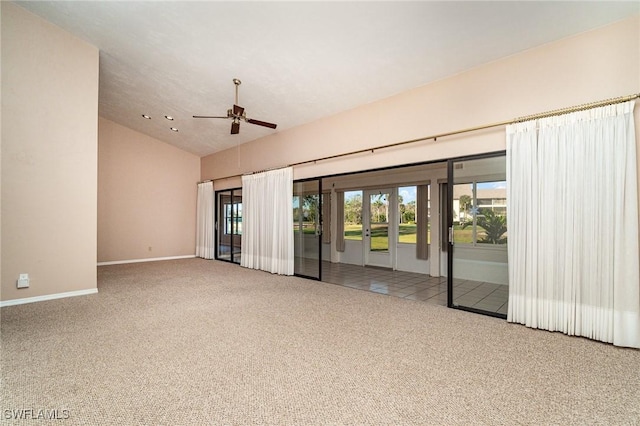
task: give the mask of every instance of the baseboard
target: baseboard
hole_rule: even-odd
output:
[[[98,262],[97,265],[98,266],[114,265],[123,264],[137,263],[146,262],[158,261],[173,260],[180,259],[195,258],[195,255],[185,255],[183,256],[175,256],[156,258],[135,259],[129,260],[114,261],[102,262]]]
[[[94,294],[98,293],[98,289],[97,288],[93,289],[89,289],[67,292],[25,298],[8,300],[4,301],[0,301],[0,308],[4,307],[38,302],[58,299],[70,297],[80,296]]]

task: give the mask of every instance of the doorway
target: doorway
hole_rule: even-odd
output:
[[[396,223],[394,218],[396,214],[394,207],[395,193],[395,189],[378,189],[372,190],[364,190],[363,218],[364,236],[363,240],[364,258],[364,264],[367,266],[374,266],[388,268],[393,268],[393,257],[396,227],[390,225]]]
[[[216,192],[216,210],[215,227],[217,247],[215,258],[218,260],[224,260],[239,264],[241,260],[242,234],[242,188],[221,191]]]
[[[449,307],[453,307],[499,317],[506,318],[508,298],[508,270],[507,251],[508,243],[506,203],[507,199],[506,180],[506,157],[504,153],[449,160],[448,169],[448,209],[448,269]]]
[[[322,271],[322,187],[320,179],[299,180],[293,183],[293,224],[294,246],[294,275],[320,280]]]

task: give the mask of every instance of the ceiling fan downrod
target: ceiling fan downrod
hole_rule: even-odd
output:
[[[239,100],[238,102],[239,96],[239,86],[241,83],[241,81],[239,79],[235,78],[234,77],[233,82],[235,85],[235,105],[239,105]]]

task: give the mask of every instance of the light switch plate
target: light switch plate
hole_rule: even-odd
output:
[[[28,288],[30,283],[29,276],[28,274],[19,274],[19,278],[17,282],[17,288]]]

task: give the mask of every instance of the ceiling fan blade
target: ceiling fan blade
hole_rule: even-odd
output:
[[[234,104],[233,107],[233,114],[235,115],[242,116],[243,112],[244,112],[244,108]]]
[[[194,115],[193,118],[215,118],[226,119],[230,117],[226,116],[198,116]]]
[[[231,134],[238,134],[239,132],[240,125],[239,123],[234,121],[231,126]]]
[[[268,127],[276,130],[277,124],[270,123],[258,120],[252,119],[247,119],[246,121],[249,123],[266,127]]]

